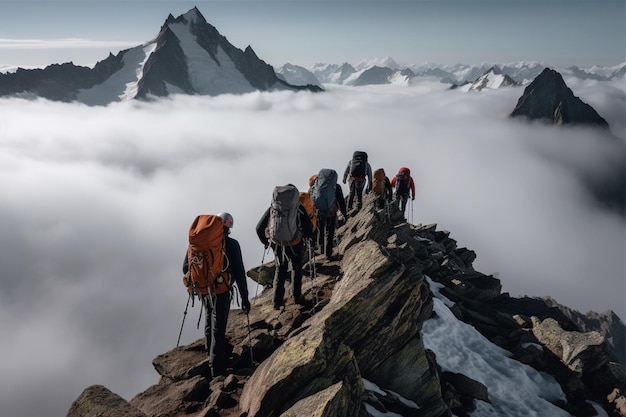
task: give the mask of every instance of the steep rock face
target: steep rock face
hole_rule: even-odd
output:
[[[136,98],[146,99],[150,94],[159,97],[163,97],[168,95],[168,91],[167,84],[178,87],[180,91],[191,95],[194,91],[188,76],[188,69],[185,54],[181,47],[180,42],[167,25],[164,25],[156,39],[156,47],[154,51],[147,60],[143,70],[143,74],[138,83],[138,88]]]
[[[146,417],[145,414],[130,404],[120,396],[100,385],[94,385],[84,390],[79,397],[75,400],[67,414],[68,417],[92,416],[109,417]]]
[[[590,106],[575,96],[567,86],[559,73],[549,68],[545,68],[525,89],[516,106],[510,115],[512,117],[526,117],[531,120],[542,120],[555,125],[572,124],[590,125],[608,128],[608,123]]]
[[[557,405],[575,416],[595,416],[590,400],[602,405],[609,415],[625,416],[624,369],[607,339],[615,336],[598,315],[585,322],[585,329],[572,319],[572,311],[549,299],[512,297],[502,292],[499,280],[476,271],[471,265],[477,254],[466,248],[459,248],[449,232],[437,230],[436,225],[409,225],[397,208],[391,206],[390,213],[375,211],[371,197],[367,196],[362,209],[338,229],[340,262],[328,262],[321,256],[306,260],[303,292],[309,301],[305,306],[288,303],[283,311],[272,309],[272,288],[267,288],[254,300],[249,319],[240,311],[232,311],[227,331],[230,341],[228,375],[210,379],[202,340],[174,349],[155,358],[153,364],[161,380],[131,400],[128,405],[149,417],[164,416],[355,416],[366,417],[391,412],[401,416],[432,416],[469,415],[477,400],[490,401],[490,393],[486,386],[460,372],[440,371],[435,353],[424,348],[421,331],[423,324],[433,315],[433,301],[428,281],[436,282],[439,292],[453,303],[451,310],[458,320],[470,324],[492,343],[509,351],[513,359],[553,376],[565,394],[565,401]],[[68,416],[96,416],[110,405],[116,409],[127,406],[123,403],[109,403],[91,386],[77,400]],[[80,404],[92,404],[94,412],[80,408]],[[610,326],[624,327],[623,323],[613,322]]]
[[[97,70],[81,66],[77,66],[72,63],[54,64],[42,69],[19,69],[14,73],[0,74],[0,96],[42,97],[51,100],[69,102],[74,100],[79,89],[91,87],[117,70],[117,65],[112,61],[116,60],[109,57],[99,65]]]
[[[84,103],[105,105],[111,102],[132,99],[147,99],[151,97],[163,97],[173,94],[219,95],[227,93],[240,94],[258,90],[292,90],[323,91],[320,87],[312,85],[294,86],[277,77],[272,67],[260,59],[249,46],[243,51],[235,47],[211,25],[206,21],[196,7],[177,17],[169,16],[154,40],[130,49],[124,50],[115,56],[111,55],[91,68],[78,66],[71,63],[49,66],[43,69],[27,70],[19,69],[14,73],[0,74],[0,96],[40,97],[60,101],[80,101]]]
[[[440,401],[438,390],[424,390],[428,384],[407,386],[406,382],[395,384],[396,379],[402,380],[404,374],[417,368],[417,375],[430,374],[433,379],[436,373],[425,357],[424,347],[418,344],[407,346],[414,339],[419,339],[419,322],[429,316],[432,308],[419,270],[403,267],[398,268],[390,257],[382,252],[378,244],[366,240],[345,253],[344,265],[348,265],[328,304],[304,325],[308,327],[297,338],[324,340],[327,344],[338,346],[329,353],[347,350],[354,359],[359,371],[358,375],[397,392],[419,403]],[[301,357],[302,345],[312,346],[312,342],[292,344],[287,342],[278,349],[272,357],[261,365],[244,388],[241,403],[242,409],[252,416],[275,415],[276,407],[257,408],[254,403],[260,398],[274,398],[268,392],[261,396],[262,389],[273,388],[277,383],[271,382],[284,373],[286,361],[277,359],[283,357]],[[301,374],[281,383],[305,392],[310,389],[310,382],[314,374],[303,378]],[[319,361],[308,360],[307,365],[318,372],[322,369]],[[396,366],[403,361],[421,365],[402,369]],[[344,379],[341,375],[330,372],[324,379],[334,382],[330,375]],[[444,409],[441,402],[431,415],[438,415]],[[295,397],[299,400],[306,395],[302,394]]]

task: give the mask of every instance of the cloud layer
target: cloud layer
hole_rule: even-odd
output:
[[[523,90],[519,87],[473,94],[451,91],[439,83],[405,87],[383,86],[356,88],[335,87],[324,93],[255,93],[242,96],[180,97],[148,104],[135,102],[96,107],[40,101],[0,100],[0,261],[3,269],[0,285],[0,332],[7,336],[0,349],[0,415],[14,416],[63,415],[83,389],[92,384],[102,384],[128,399],[158,381],[150,360],[175,346],[186,300],[180,272],[188,225],[198,213],[231,212],[236,220],[232,235],[241,242],[247,269],[261,263],[263,249],[253,230],[268,204],[273,186],[292,182],[305,190],[309,176],[322,168],[335,168],[341,175],[354,149],[367,150],[373,168],[384,167],[390,175],[401,166],[410,166],[417,182],[417,197],[410,213],[414,223],[436,223],[462,245],[477,251],[476,269],[487,274],[497,273],[505,290],[514,295],[549,296],[579,311],[611,309],[625,318],[624,216],[598,207],[582,183],[578,173],[601,176],[606,167],[622,160],[626,107],[624,83],[594,83],[566,80],[577,96],[593,106],[609,122],[619,139],[608,143],[598,132],[529,125],[508,118]],[[197,306],[186,322],[181,343],[188,343],[202,336],[195,327]]]

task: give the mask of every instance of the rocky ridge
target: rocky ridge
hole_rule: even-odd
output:
[[[228,329],[231,367],[227,375],[209,379],[207,357],[201,340],[165,353],[152,360],[161,381],[127,402],[101,385],[88,387],[76,400],[66,416],[223,416],[376,416],[389,411],[401,416],[466,416],[474,409],[476,400],[489,401],[488,387],[460,373],[443,372],[434,353],[424,347],[421,326],[433,316],[433,298],[429,282],[437,283],[440,292],[454,303],[451,309],[457,319],[472,325],[493,343],[509,351],[514,359],[555,377],[567,399],[554,405],[577,417],[597,415],[589,401],[601,404],[609,416],[626,416],[623,361],[616,354],[623,344],[624,324],[611,312],[586,316],[545,298],[514,298],[502,292],[498,278],[480,273],[471,266],[477,255],[470,249],[459,247],[448,231],[437,230],[436,225],[410,225],[394,206],[388,212],[375,210],[369,195],[359,213],[350,217],[338,231],[340,262],[327,262],[321,255],[307,260],[303,290],[310,303],[304,306],[288,303],[284,310],[272,310],[271,288],[267,288],[255,299],[249,317],[237,310],[231,312]],[[264,284],[273,273],[271,263],[251,269],[248,276]]]

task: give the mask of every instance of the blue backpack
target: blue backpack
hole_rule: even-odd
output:
[[[336,207],[336,187],[338,176],[337,172],[332,169],[321,169],[315,181],[311,195],[314,204],[320,216],[327,216],[333,213]]]

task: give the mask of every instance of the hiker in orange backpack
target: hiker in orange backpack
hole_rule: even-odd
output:
[[[299,198],[300,194],[297,188],[291,184],[274,187],[271,203],[260,219],[256,227],[257,235],[266,248],[270,245],[273,249],[276,266],[273,284],[273,299],[274,309],[278,310],[284,307],[285,283],[289,274],[289,265],[291,265],[292,274],[291,278],[293,299],[296,304],[305,305],[306,301],[302,294],[302,261],[305,248],[304,239],[310,239],[314,237],[312,223],[305,209],[300,202]]]
[[[374,171],[373,176],[373,180],[372,191],[377,197],[375,202],[376,208],[380,209],[384,209],[388,203],[392,201],[393,195],[393,189],[390,181],[385,172],[383,168],[379,168]]]
[[[316,209],[314,205],[313,201],[309,192],[301,191],[299,194],[299,200],[302,205],[307,213],[311,221],[312,225],[312,230],[313,234],[317,234],[317,216]]]
[[[415,186],[414,181],[410,174],[410,169],[406,167],[401,167],[396,175],[391,179],[391,184],[395,191],[395,200],[402,213],[405,213],[407,202],[410,194],[412,200],[415,200]]]
[[[247,283],[240,245],[238,241],[229,236],[234,221],[231,214],[224,212],[215,215],[198,215],[190,227],[189,236],[189,246],[183,264],[184,282],[190,293],[199,297],[205,310],[205,347],[208,353],[211,376],[223,375],[227,371],[226,354],[226,329],[231,302],[231,290],[233,282],[237,285],[241,299],[243,312],[248,314],[250,310]]]
[[[357,209],[360,209],[362,205],[363,191],[365,188],[367,179],[367,187],[366,192],[370,192],[372,187],[372,170],[370,165],[368,162],[368,156],[366,152],[362,151],[355,151],[352,158],[349,162],[343,176],[343,183],[346,184],[346,180],[349,180],[349,189],[350,189],[347,207],[348,211],[352,209],[355,196],[357,200]]]

